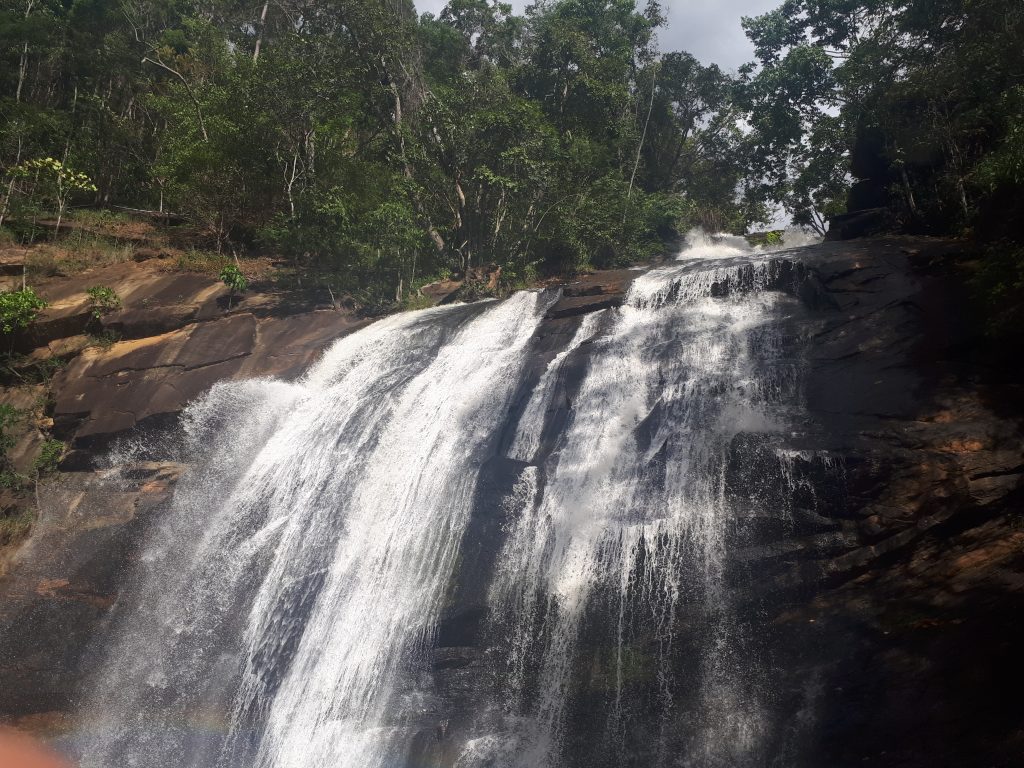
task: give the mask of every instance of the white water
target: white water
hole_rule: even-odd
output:
[[[189,451],[207,461],[182,482],[172,510],[148,554],[141,606],[129,619],[90,710],[111,717],[115,730],[87,749],[85,766],[212,764],[221,759],[244,765],[372,768],[387,764],[407,706],[393,699],[395,679],[404,667],[418,665],[420,648],[429,641],[462,538],[478,468],[476,458],[507,410],[534,329],[545,310],[537,293],[524,293],[471,314],[462,308],[396,316],[339,342],[304,380],[294,386],[269,380],[220,385],[188,411]],[[208,683],[227,679],[241,665],[229,721],[213,725],[228,732],[223,755],[211,754],[220,740],[196,741],[194,720],[202,715]],[[157,723],[144,722],[156,704],[163,709]]]
[[[567,706],[579,683],[573,680],[582,623],[599,594],[615,594],[614,694],[608,725],[612,749],[622,734],[621,695],[637,643],[654,644],[665,722],[654,732],[666,736],[675,685],[666,661],[673,656],[679,601],[700,602],[704,622],[701,700],[689,724],[688,765],[741,766],[761,748],[764,705],[729,654],[736,642],[722,585],[723,537],[734,511],[725,498],[724,477],[731,439],[741,433],[771,433],[781,428],[787,405],[799,402],[797,366],[782,353],[776,324],[796,302],[783,294],[758,292],[773,278],[771,268],[734,240],[699,239],[679,256],[678,265],[652,271],[636,279],[625,305],[589,346],[589,369],[575,398],[571,424],[542,472],[548,477],[541,493],[534,466],[525,471],[514,495],[522,507],[502,553],[490,596],[498,633],[508,633],[507,710],[520,716],[510,732],[469,742],[463,756],[464,764],[532,767],[562,764]],[[520,421],[512,456],[525,459],[531,452],[514,448],[536,445],[545,407],[532,402]],[[586,323],[547,373],[552,373],[584,338],[594,337],[596,323]],[[730,281],[748,290],[713,299],[714,288]],[[537,388],[535,397],[550,397],[551,382]],[[668,757],[662,744],[656,760]],[[646,637],[630,636],[640,626]]]
[[[437,764],[473,768],[536,768],[579,765],[571,750],[581,706],[600,722],[609,765],[682,765],[711,768],[757,765],[766,748],[771,692],[764,690],[725,583],[729,532],[751,515],[787,516],[728,488],[727,476],[741,436],[761,438],[776,458],[782,483],[805,484],[781,438],[800,418],[800,365],[782,328],[799,303],[778,288],[778,265],[736,240],[696,239],[675,263],[637,277],[623,307],[585,316],[544,370],[527,376],[536,331],[553,296],[523,292],[501,303],[435,309],[390,317],[338,342],[299,383],[259,380],[219,385],[186,412],[184,453],[191,467],[154,532],[84,712],[90,724],[84,767],[408,768],[413,741],[432,728],[446,733],[449,715],[432,679],[430,649],[459,571],[483,464],[499,445],[516,397],[526,401],[506,454],[521,471],[512,493],[492,503],[508,519],[486,593],[490,648],[457,742],[431,752]],[[571,402],[565,427],[551,425],[567,397]],[[565,381],[574,360],[583,377]]]

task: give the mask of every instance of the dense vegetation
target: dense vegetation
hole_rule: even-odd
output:
[[[668,238],[695,225],[738,232],[769,218],[779,204],[800,224],[823,231],[827,217],[849,208],[884,207],[901,228],[1019,240],[1003,223],[1020,214],[1024,173],[1024,6],[1017,0],[786,0],[778,10],[743,22],[758,58],[733,77],[682,52],[660,52],[656,35],[664,20],[656,0],[640,10],[632,0],[547,0],[516,16],[508,5],[488,0],[452,0],[438,17],[417,15],[409,0],[256,0],[12,0],[0,14],[0,223],[19,231],[46,213],[58,224],[70,201],[160,210],[183,216],[210,248],[243,254],[262,249],[288,258],[301,277],[369,303],[399,298],[425,279],[494,262],[510,285],[541,271],[564,271],[629,262],[658,251]],[[994,250],[986,290],[1014,306],[1024,278],[1019,251],[1011,244]]]
[[[878,207],[888,213],[888,225],[904,231],[971,237],[985,255],[975,282],[994,331],[1020,333],[1024,327],[1024,240],[1019,223],[1024,215],[1024,2],[1007,0],[786,0],[776,11],[743,22],[759,60],[742,71],[743,86],[737,91],[751,120],[752,173],[762,183],[761,195],[783,201],[797,222],[821,226],[821,215]]]
[[[744,68],[746,106],[754,116],[755,143],[760,147],[758,175],[804,220],[847,200],[847,172],[859,180],[849,195],[851,209],[891,205],[905,228],[944,233],[960,233],[1007,204],[1020,211],[1024,168],[1024,5],[1017,0],[931,0],[927,3],[886,0],[787,0],[778,10],[743,23],[756,48],[758,63]]]
[[[292,260],[301,273],[368,300],[394,295],[430,276],[496,262],[506,281],[522,280],[539,269],[562,271],[631,261],[656,252],[671,233],[697,223],[740,229],[764,213],[737,196],[744,174],[729,77],[681,52],[658,56],[654,34],[664,20],[656,3],[639,12],[631,0],[565,0],[514,16],[509,6],[484,0],[453,0],[439,17],[417,17],[411,3],[364,0],[290,0],[254,4],[223,0],[20,0],[0,17],[0,88],[4,117],[0,161],[5,172],[4,206],[9,224],[32,218],[31,205],[64,210],[69,192],[100,205],[112,203],[173,212],[187,217],[217,249],[270,248]],[[61,172],[80,183],[70,191]]]

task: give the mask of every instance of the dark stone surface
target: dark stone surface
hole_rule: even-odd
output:
[[[101,449],[112,437],[153,420],[164,421],[175,416],[192,400],[220,380],[257,376],[293,377],[309,366],[327,344],[364,323],[347,314],[333,311],[314,311],[291,316],[260,318],[248,313],[227,315],[211,321],[192,324],[161,335],[116,343],[106,349],[92,348],[78,357],[54,379],[54,432],[78,448]]]
[[[632,282],[642,271],[624,269],[598,272],[583,276],[566,284],[562,289],[562,296],[547,312],[547,319],[555,319],[573,317],[621,305]]]
[[[837,215],[829,218],[829,229],[826,235],[826,241],[850,240],[884,233],[894,230],[894,221],[892,211],[888,208],[866,208],[852,211],[848,213]]]
[[[763,442],[744,434],[730,444],[726,487],[758,498],[761,506],[791,510],[791,524],[755,512],[728,534],[730,610],[743,617],[751,684],[772,692],[773,728],[766,741],[778,766],[815,768],[852,766],[1010,768],[1024,755],[1024,714],[1016,701],[1024,683],[1019,651],[1024,641],[1024,544],[1022,476],[1024,472],[1019,383],[993,364],[970,318],[960,246],[947,241],[896,238],[831,243],[779,253],[779,289],[799,298],[803,311],[792,318],[792,335],[806,343],[803,374],[806,415],[797,447],[828,451],[834,464],[810,457],[794,460],[792,490],[784,494]],[[141,471],[136,488],[113,500],[99,497],[85,474],[66,476],[59,497],[0,585],[0,713],[15,719],[63,710],[86,660],[84,649],[118,593],[120,575],[131,559],[140,523],[166,493],[171,469]],[[337,312],[316,312],[282,319],[240,314],[85,356],[65,372],[57,392],[61,427],[79,444],[144,424],[148,415],[179,411],[188,398],[218,378],[269,373],[291,377],[304,369],[322,346],[350,327]],[[568,285],[539,330],[530,370],[484,465],[461,563],[431,657],[434,700],[424,702],[413,753],[418,760],[449,766],[457,753],[459,728],[495,675],[484,633],[487,580],[506,521],[494,500],[507,495],[524,465],[500,458],[533,385],[578,326],[580,314],[623,299],[635,270]],[[580,765],[614,765],[615,757],[601,752],[606,722],[593,716],[607,699],[607,648],[596,642],[583,648],[577,676],[589,686],[571,716],[577,728],[572,750]],[[550,451],[565,424],[588,362],[586,343],[567,359],[546,422],[542,451]],[[657,722],[628,735],[637,757],[654,748]],[[677,621],[681,638],[707,620],[694,605],[683,605]],[[693,703],[682,699],[670,725],[681,734],[692,728]],[[655,676],[639,674],[627,693],[636,701],[651,699]],[[696,679],[696,660],[682,648],[673,662],[681,679]],[[796,755],[783,735],[791,723],[803,722],[804,750]]]

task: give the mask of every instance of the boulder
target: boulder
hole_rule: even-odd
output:
[[[556,319],[576,316],[622,305],[632,281],[643,271],[631,269],[601,271],[585,275],[562,286],[562,296],[547,312],[547,319]]]
[[[829,228],[824,239],[828,241],[837,241],[872,236],[892,231],[895,227],[890,208],[869,208],[829,217]]]

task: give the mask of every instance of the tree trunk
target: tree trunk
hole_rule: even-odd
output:
[[[149,57],[144,57],[142,61],[151,63],[165,70],[178,78],[185,88],[194,106],[197,116],[203,139],[205,142],[209,142],[205,122],[200,103],[193,90],[185,77],[178,72],[161,61],[153,59]]]
[[[269,0],[265,1],[263,6],[258,25],[258,33],[254,48],[253,63],[257,63],[261,48],[269,4]]]
[[[627,216],[629,204],[646,136],[653,107],[657,74],[657,63],[652,68],[651,95],[644,125],[640,139],[638,143],[636,155],[624,204],[622,220],[622,226],[624,229]]]
[[[0,208],[0,225],[1,227],[8,211],[10,199],[13,195],[15,184],[15,176],[12,174],[8,184],[8,189],[3,201],[3,205]],[[21,136],[18,137],[18,148],[14,165],[15,168],[20,164],[23,145]]]
[[[27,40],[23,45],[19,63],[19,72],[18,81],[16,89],[16,102],[20,102],[21,95],[25,79],[27,74],[29,46]],[[27,4],[24,19],[27,20],[31,13],[35,0],[30,0]]]
[[[19,72],[18,81],[16,89],[16,102],[20,102],[23,86],[27,72],[28,56],[28,43],[26,42],[23,47],[19,64]]]

